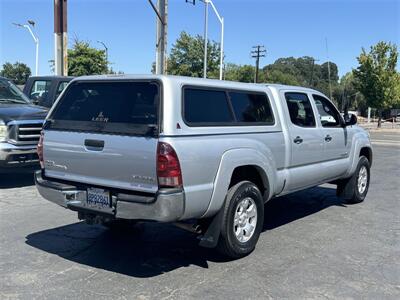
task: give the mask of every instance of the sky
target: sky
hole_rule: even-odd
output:
[[[225,21],[225,62],[240,64],[255,64],[250,52],[255,45],[264,45],[267,51],[266,57],[261,59],[260,66],[272,63],[278,58],[291,56],[296,57],[311,56],[323,63],[329,59],[338,65],[340,76],[357,67],[356,57],[360,54],[362,47],[368,49],[379,41],[391,42],[400,46],[400,0],[212,0]],[[148,74],[155,59],[155,37],[156,27],[155,14],[147,0],[68,0],[68,27],[69,47],[75,37],[90,42],[91,46],[103,49],[97,41],[103,41],[109,49],[109,59],[114,70],[130,74]],[[51,75],[49,60],[54,59],[53,0],[0,0],[0,64],[19,61],[27,64],[34,73],[35,67],[35,46],[32,38],[27,30],[12,25],[13,22],[23,23],[30,19],[36,22],[35,29],[40,41],[39,60],[39,75]],[[173,45],[182,30],[194,35],[204,35],[204,4],[198,0],[194,6],[183,0],[169,0],[168,49]],[[209,15],[209,39],[220,41],[220,24],[210,8]]]

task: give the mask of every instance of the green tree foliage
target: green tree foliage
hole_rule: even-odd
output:
[[[298,58],[290,57],[277,59],[273,64],[267,65],[262,69],[263,77],[265,82],[276,83],[300,86],[310,87],[318,90],[329,96],[329,88],[328,63],[326,62],[320,65],[316,63],[315,59],[313,57],[306,56]],[[330,61],[330,78],[333,96],[334,100],[338,101],[338,92],[334,92],[338,89],[338,69],[336,64]]]
[[[250,65],[239,65],[231,63],[227,63],[225,67],[224,74],[225,81],[226,80],[244,82],[254,82],[255,67]]]
[[[382,110],[398,106],[400,106],[400,86],[400,76],[396,69],[398,57],[398,53],[396,45],[384,42],[379,42],[379,43],[371,47],[370,52],[367,53],[363,47],[362,52],[358,58],[359,66],[353,72],[356,82],[357,89],[364,95],[368,106],[376,108],[379,116],[378,127],[380,127]]]
[[[355,78],[354,77],[353,72],[348,72],[341,78],[337,91],[336,89],[338,99],[339,99],[338,103],[341,110],[345,110],[346,106],[350,110],[359,110],[362,114],[366,113],[368,106],[367,106],[365,98],[362,93],[359,92],[357,87]]]
[[[106,55],[104,50],[99,50],[95,48],[90,47],[90,43],[76,39],[74,42],[72,49],[68,49],[68,74],[71,76],[78,76],[100,74],[105,74],[108,72]]]
[[[27,65],[23,63],[17,62],[13,64],[6,62],[7,63],[3,64],[2,69],[0,72],[0,76],[2,76],[12,80],[15,84],[21,85],[25,84],[26,81],[31,74],[31,70],[30,69]]]
[[[168,57],[167,70],[168,74],[195,77],[202,77],[203,75],[204,40],[200,35],[192,36],[183,31],[180,36],[172,47],[169,58]],[[220,49],[219,44],[213,41],[208,41],[207,46],[207,78],[218,78],[219,72]]]

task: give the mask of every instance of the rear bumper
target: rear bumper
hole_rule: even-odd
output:
[[[80,211],[89,213],[107,215],[121,219],[144,220],[149,220],[163,222],[169,222],[178,221],[183,215],[185,198],[183,190],[161,190],[152,197],[144,197],[140,195],[130,195],[117,193],[112,195],[112,205],[109,209],[100,211],[90,209],[86,205],[86,190],[73,185],[66,184],[53,181],[43,178],[41,171],[35,172],[35,184],[41,196],[46,199],[63,207],[76,211]]]
[[[16,168],[39,168],[39,162],[38,157],[36,151],[36,145],[22,145],[24,146],[15,145],[5,142],[0,142],[0,168],[3,170],[9,169],[10,170]]]

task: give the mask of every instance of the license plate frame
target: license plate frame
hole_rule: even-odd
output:
[[[94,188],[90,187],[92,188],[87,188],[87,193],[86,197],[85,206],[89,209],[105,212],[106,212],[110,211],[111,207],[111,195],[109,190],[98,188]]]

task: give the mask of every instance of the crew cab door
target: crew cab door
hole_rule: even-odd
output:
[[[289,167],[290,175],[288,182],[288,190],[294,190],[313,185],[320,181],[321,171],[319,165],[322,159],[323,145],[323,140],[321,131],[317,124],[314,110],[308,95],[306,93],[294,91],[283,92],[282,99],[286,100],[283,105],[286,110],[286,120],[288,128],[291,153],[290,163]]]
[[[321,95],[311,94],[318,112],[318,120],[323,137],[323,161],[330,162],[329,169],[325,176],[327,179],[339,176],[347,170],[347,160],[349,156],[350,145],[350,141],[346,127],[343,126],[343,121],[338,110],[336,108],[329,100]]]

